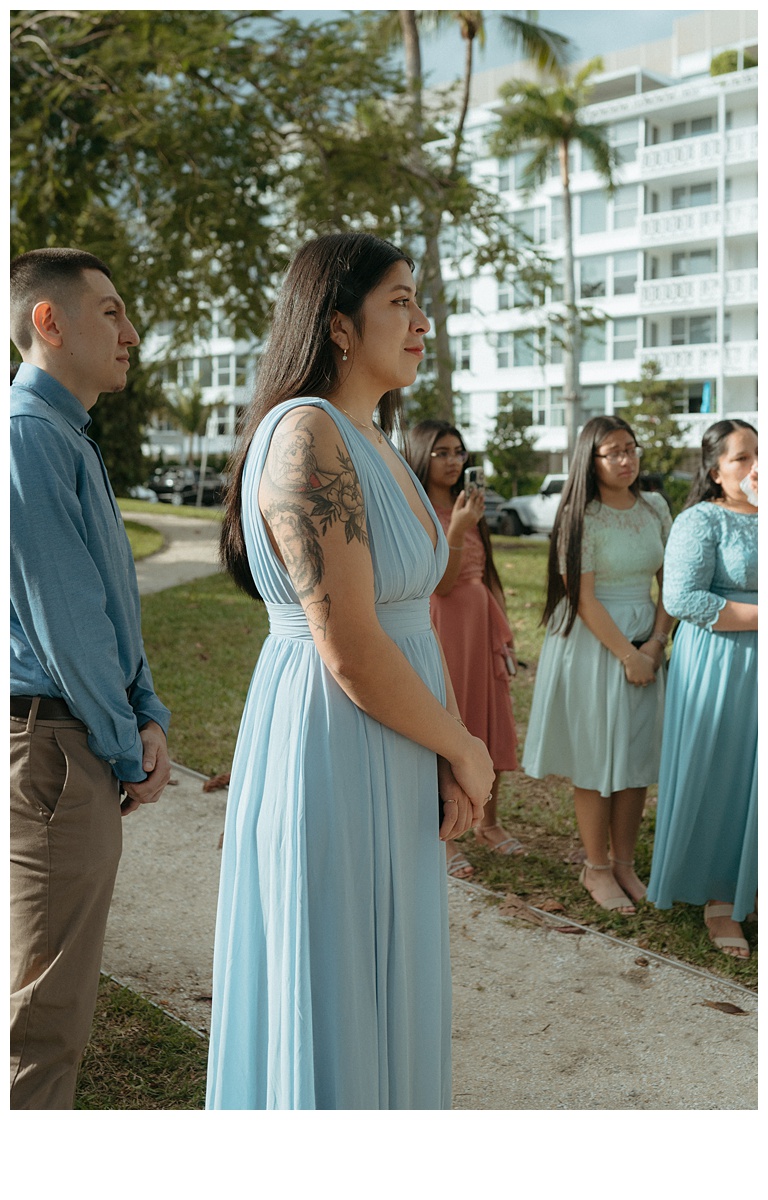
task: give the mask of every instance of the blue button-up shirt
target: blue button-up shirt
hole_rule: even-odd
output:
[[[11,388],[10,453],[11,575],[11,695],[61,697],[89,730],[89,745],[96,755],[110,763],[117,778],[133,783],[145,779],[139,728],[154,719],[166,732],[171,714],[155,695],[141,636],[140,601],[130,544],[97,446],[85,433],[91,423],[87,412],[72,393],[43,370],[22,363]]]

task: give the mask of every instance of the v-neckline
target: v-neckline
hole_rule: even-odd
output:
[[[384,431],[382,435],[393,452],[404,465],[416,492],[416,497],[421,503],[425,514],[432,525],[435,533],[434,543],[425,525],[412,507],[402,486],[384,458],[357,428],[352,420],[328,401],[324,401],[334,412],[342,417],[357,436],[364,442],[386,472],[396,487],[406,507],[426,537],[433,552],[436,556],[439,546],[441,525],[430,514],[431,503],[413,471]]]

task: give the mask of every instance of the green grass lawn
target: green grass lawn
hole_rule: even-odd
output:
[[[129,538],[135,562],[155,553],[161,549],[164,543],[163,535],[154,529],[135,521],[124,520],[124,525]]]
[[[214,576],[143,598],[144,639],[158,692],[174,713],[169,738],[171,758],[208,776],[229,770],[246,692],[268,624],[263,606],[248,599],[224,576]],[[757,955],[744,962],[729,958],[710,945],[699,909],[680,904],[664,914],[645,904],[633,919],[599,910],[579,884],[578,839],[568,781],[555,777],[533,781],[519,771],[505,775],[500,792],[500,816],[527,848],[525,856],[505,859],[477,845],[469,833],[462,845],[476,869],[475,880],[500,893],[513,892],[535,905],[551,900],[561,901],[569,917],[752,986],[756,983]],[[548,542],[529,539],[495,538],[495,557],[506,593],[522,667],[511,684],[521,751],[532,700],[535,670],[544,633],[540,625]],[[655,814],[655,789],[651,789],[637,850],[638,873],[645,879],[649,875]],[[756,945],[755,926],[745,926],[753,951]]]
[[[199,506],[185,505],[177,506],[165,503],[140,500],[118,497],[117,502],[122,513],[141,513],[158,516],[173,516],[218,521],[222,519],[222,509],[214,506]]]

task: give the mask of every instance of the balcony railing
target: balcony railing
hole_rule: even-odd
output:
[[[642,148],[639,153],[638,160],[641,177],[666,176],[715,167],[724,153],[726,166],[757,160],[758,146],[758,132],[756,126],[732,131],[724,135],[714,134],[668,142]]]
[[[638,369],[642,370],[642,364],[652,359],[659,364],[661,376],[666,379],[687,378],[714,378],[720,373],[721,365],[724,376],[751,376],[757,374],[758,360],[758,342],[732,342],[725,345],[722,353],[717,343],[658,347],[644,347],[637,351],[635,358]]]
[[[703,239],[711,240],[721,232],[724,210],[718,205],[699,206],[643,215],[640,221],[640,235],[643,242],[650,247],[659,245]],[[758,223],[758,202],[755,198],[730,202],[724,206],[726,236],[757,233]]]
[[[639,300],[643,311],[666,311],[684,308],[710,308],[721,301],[721,283],[719,274],[710,273],[696,276],[684,276],[645,281],[639,284]],[[758,295],[758,273],[756,269],[726,272],[725,281],[725,302],[730,305],[757,303]]]
[[[704,136],[663,143],[644,148],[639,154],[639,165],[642,178],[661,175],[666,176],[673,174],[715,166],[722,156],[723,140],[720,134]]]

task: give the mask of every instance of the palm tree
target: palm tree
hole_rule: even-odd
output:
[[[583,110],[589,102],[590,77],[603,69],[602,59],[594,58],[577,72],[571,81],[563,77],[553,86],[546,88],[536,83],[520,80],[511,81],[500,89],[499,96],[505,103],[498,127],[490,141],[491,152],[501,157],[507,156],[525,147],[533,147],[532,156],[523,174],[523,188],[529,190],[548,177],[553,155],[558,158],[562,190],[564,239],[564,396],[569,462],[575,446],[579,409],[579,366],[581,354],[581,320],[575,292],[572,210],[569,156],[571,146],[578,142],[590,152],[593,166],[611,193],[614,189],[614,171],[618,162],[616,151],[609,142],[604,127],[583,120]]]
[[[422,291],[430,295],[434,328],[436,361],[441,408],[437,415],[449,420],[453,419],[452,363],[447,328],[448,309],[442,272],[439,238],[444,212],[441,197],[446,185],[455,181],[469,102],[475,40],[484,43],[485,25],[482,10],[448,12],[397,10],[405,57],[405,72],[411,108],[413,136],[412,169],[421,180],[430,172],[423,153],[424,139],[423,96],[424,84],[421,57],[420,30],[437,29],[451,19],[458,21],[461,35],[466,44],[461,103],[444,179],[433,178],[431,194],[422,214],[425,249],[419,284]],[[512,42],[521,46],[537,65],[559,73],[568,47],[568,39],[531,21],[507,14],[502,19],[502,29]],[[393,39],[393,24],[384,22],[382,26],[385,36]]]
[[[201,389],[196,386],[191,386],[182,392],[178,387],[171,393],[165,392],[162,409],[177,430],[189,437],[189,443],[186,462],[187,466],[192,466],[194,441],[195,436],[200,436],[205,432],[208,418],[211,410],[203,401]]]

